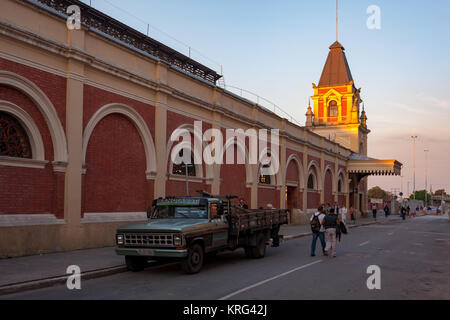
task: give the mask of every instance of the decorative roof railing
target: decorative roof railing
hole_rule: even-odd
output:
[[[81,11],[81,23],[87,27],[97,30],[113,38],[122,42],[126,45],[145,52],[166,62],[192,75],[194,75],[214,84],[221,76],[211,69],[182,54],[179,52],[159,42],[107,15],[78,0],[24,0],[27,2],[38,6],[45,9],[45,7],[53,9],[60,14],[67,16],[67,7],[71,5],[78,5]]]

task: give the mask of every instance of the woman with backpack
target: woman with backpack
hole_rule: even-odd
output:
[[[319,206],[318,211],[311,216],[310,221],[313,239],[312,238],[311,252],[311,256],[313,257],[315,256],[315,252],[317,240],[317,238],[319,238],[321,243],[323,254],[325,254],[325,249],[326,245],[325,240],[325,229],[323,225],[323,220],[325,216],[323,212],[323,206]]]

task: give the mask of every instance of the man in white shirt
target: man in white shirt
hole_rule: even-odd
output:
[[[326,245],[325,240],[325,229],[323,225],[323,220],[325,216],[323,212],[323,206],[319,206],[318,211],[311,216],[310,221],[313,236],[311,248],[311,256],[315,256],[315,251],[317,239],[319,237],[322,247],[323,254],[325,254],[325,249]]]

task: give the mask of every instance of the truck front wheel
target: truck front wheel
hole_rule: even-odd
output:
[[[128,269],[134,272],[142,271],[145,267],[147,263],[147,259],[145,257],[135,256],[125,256],[125,258],[126,264]]]
[[[185,273],[190,274],[198,273],[201,269],[203,264],[204,256],[204,254],[203,249],[201,245],[197,243],[195,243],[189,248],[188,252],[188,256],[187,259],[183,260],[181,264],[183,269]]]

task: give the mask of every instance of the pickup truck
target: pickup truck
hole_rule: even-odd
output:
[[[212,196],[203,192],[201,197],[174,197],[160,198],[153,201],[152,207],[147,210],[148,222],[141,224],[132,224],[119,227],[116,234],[116,254],[124,255],[128,269],[132,271],[140,271],[146,267],[148,260],[180,260],[183,270],[189,274],[197,273],[201,270],[204,260],[205,254],[214,255],[220,251],[244,248],[247,258],[264,258],[266,251],[266,245],[270,238],[277,238],[280,225],[288,223],[288,210],[262,209],[246,209],[233,205],[230,200],[237,196]]]

